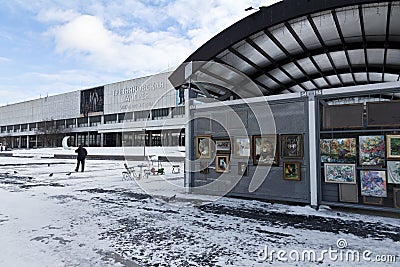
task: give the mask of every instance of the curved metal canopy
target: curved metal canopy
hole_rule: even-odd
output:
[[[385,82],[400,81],[400,1],[378,1],[334,0],[330,1],[312,0],[287,0],[268,7],[263,7],[257,12],[238,22],[217,35],[192,54],[185,62],[198,61],[211,61],[226,64],[242,72],[251,78],[258,86],[264,95],[270,95]],[[184,82],[184,67],[180,66],[170,77],[171,82],[177,87]],[[212,94],[214,88],[208,88]]]

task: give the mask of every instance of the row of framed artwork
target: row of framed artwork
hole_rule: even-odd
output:
[[[385,160],[389,159],[390,160],[400,159],[400,135],[386,134],[388,135],[358,136],[358,146],[359,150],[358,159],[359,165],[364,166],[381,166],[385,165]],[[320,139],[320,145],[321,163],[357,163],[357,149],[356,138],[335,138],[331,139]]]
[[[281,134],[280,139],[278,134],[270,135],[253,135],[252,137],[246,136],[232,137],[232,143],[230,138],[218,138],[212,139],[210,135],[202,135],[196,136],[196,141],[195,146],[197,159],[202,158],[211,158],[214,153],[219,154],[231,154],[236,158],[248,158],[252,156],[254,165],[279,165],[278,140],[281,139],[281,154],[282,158],[297,158],[299,159],[303,157],[303,134]],[[231,149],[233,143],[233,149]]]
[[[301,181],[301,162],[283,162],[283,178],[286,180],[292,180]],[[215,172],[221,173],[230,172],[230,159],[228,154],[221,155],[216,155],[215,164]],[[238,166],[237,175],[242,176],[248,176],[248,162],[238,162]],[[207,174],[209,173],[209,167],[208,169],[210,163],[207,161],[200,161],[200,173]]]
[[[359,203],[359,198],[358,185],[356,184],[339,184],[339,201],[342,202],[355,203]],[[379,205],[383,205],[383,201],[384,199],[383,197],[371,196],[362,195],[362,203],[365,204]],[[396,208],[400,208],[400,188],[396,187],[392,187],[393,197],[393,206]],[[384,202],[388,203],[388,201]],[[361,193],[363,193],[362,190]]]
[[[400,161],[388,161],[388,165],[387,170],[373,169],[375,170],[359,170],[361,193],[362,196],[383,197],[387,197],[387,183],[396,184],[400,184]],[[356,169],[356,164],[330,163],[324,163],[324,177],[326,183],[353,184],[357,184]]]
[[[400,109],[400,101],[383,101],[381,102],[372,102],[351,104],[335,105],[324,105],[323,108],[322,125],[323,129],[349,129],[369,127],[375,127],[400,126],[399,120],[396,112]]]

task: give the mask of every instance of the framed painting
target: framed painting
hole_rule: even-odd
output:
[[[361,169],[360,174],[361,196],[383,197],[387,197],[386,178],[386,171],[374,170],[362,170]]]
[[[283,175],[284,179],[289,180],[295,180],[300,181],[301,179],[301,166],[300,162],[284,162],[283,165]]]
[[[339,184],[339,198],[340,202],[358,203],[358,189],[357,184]]]
[[[385,159],[385,143],[383,134],[376,136],[359,136],[359,161],[360,165],[365,166],[383,166]]]
[[[394,207],[396,208],[400,208],[400,188],[393,188],[393,195]]]
[[[278,165],[279,163],[277,144],[277,135],[256,135],[252,136],[252,140],[253,162],[254,165]]]
[[[209,162],[201,161],[200,164],[200,173],[204,174],[208,174],[209,172],[209,170],[208,165],[209,167]]]
[[[388,183],[395,184],[400,184],[400,161],[387,161],[387,169],[388,179]]]
[[[216,172],[229,172],[229,155],[217,155],[216,158]]]
[[[283,158],[302,158],[303,156],[303,135],[301,134],[285,134],[281,135],[281,154]]]
[[[400,135],[386,135],[386,140],[387,158],[390,159],[400,159]]]
[[[203,135],[199,136],[196,136],[196,158],[211,158],[211,136],[209,135]]]
[[[383,204],[383,198],[381,197],[375,197],[367,196],[363,196],[363,202],[364,204],[381,205]]]
[[[249,158],[250,156],[250,138],[246,136],[242,137],[234,137],[234,153],[235,157],[240,158]]]
[[[246,162],[238,162],[238,175],[241,176],[247,176],[248,174],[248,163]]]
[[[360,104],[354,104],[332,105],[324,106],[323,111],[323,128],[326,129],[351,128],[363,128],[363,122],[364,106],[361,102]]]
[[[330,183],[340,183],[355,184],[356,182],[356,171],[355,164],[349,164],[329,163],[325,163],[324,168],[325,182]]]
[[[367,121],[367,126],[372,127],[379,126],[377,127],[386,126],[400,126],[400,121],[398,116],[398,112],[400,109],[400,101],[383,101],[381,102],[368,102],[366,105],[367,118],[366,123]]]
[[[217,154],[218,153],[230,153],[231,149],[231,143],[230,139],[215,139],[215,145]]]
[[[356,150],[356,138],[339,138],[335,139],[320,139],[320,148],[321,162],[323,163],[327,162],[328,163],[356,163],[356,157],[357,159]]]

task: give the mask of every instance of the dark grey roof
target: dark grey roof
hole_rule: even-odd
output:
[[[218,34],[193,53],[185,62],[198,61],[211,61],[226,64],[244,73],[256,83],[264,95],[269,95],[376,83],[398,81],[400,68],[400,1],[312,0],[287,0],[268,7],[264,7]],[[184,82],[184,67],[180,66],[171,76],[170,80],[177,87]]]

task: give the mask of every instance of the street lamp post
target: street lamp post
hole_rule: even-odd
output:
[[[144,149],[143,151],[144,155],[143,153],[144,157],[144,160],[146,160],[146,129],[145,128],[141,129],[144,131],[144,136],[143,134],[144,140],[144,147],[143,145]]]

